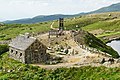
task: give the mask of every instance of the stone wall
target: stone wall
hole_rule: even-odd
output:
[[[85,45],[82,45],[77,42],[76,42],[79,46],[79,47],[92,53],[95,53],[103,55],[107,57],[111,57],[111,55],[107,53],[101,51],[95,48],[92,48]]]
[[[38,42],[40,41],[35,41],[25,52],[25,62],[28,63],[42,63],[46,61],[47,59],[48,57],[49,59],[49,56],[46,52],[46,47],[41,43]]]
[[[20,50],[10,47],[9,50],[9,57],[19,61],[23,63],[25,63],[25,52],[21,50]]]

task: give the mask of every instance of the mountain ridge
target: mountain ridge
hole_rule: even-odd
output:
[[[16,20],[10,20],[12,21],[8,20],[3,22],[3,23],[12,24],[10,23],[15,24],[17,24],[15,23],[19,24],[23,23],[21,24],[32,23],[43,22],[48,21],[55,20],[61,17],[64,18],[74,17],[74,15],[66,15],[58,14],[54,14],[56,15],[51,15],[43,16],[39,15],[41,16],[36,16],[32,18],[28,18]]]
[[[111,12],[119,12],[120,10],[120,3],[116,3],[118,4],[113,4],[109,6],[100,8],[100,9],[93,11],[85,13],[84,12],[72,15],[57,14],[49,15],[39,15],[32,18],[27,18],[15,20],[8,20],[3,22],[3,23],[10,24],[26,24],[35,23],[49,21],[53,20],[57,20],[57,19],[62,17],[63,18],[68,18],[72,17],[85,15],[90,14],[100,13]]]
[[[94,11],[88,12],[88,14],[99,13],[112,12],[116,12],[120,11],[120,3],[116,3],[118,4],[113,4],[109,6],[100,8],[100,9]]]

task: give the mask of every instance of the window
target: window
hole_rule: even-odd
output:
[[[43,55],[43,53],[40,54]]]
[[[20,56],[22,56],[22,53],[20,53]]]
[[[36,50],[33,51],[38,52],[37,48]]]
[[[38,46],[38,43],[35,43],[35,46]]]
[[[11,53],[13,53],[13,50],[11,48]]]
[[[40,45],[40,48],[42,48],[42,45]]]
[[[18,53],[16,50],[16,55]]]

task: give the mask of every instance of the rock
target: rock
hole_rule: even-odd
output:
[[[48,50],[52,50],[52,48],[50,47],[48,47]]]
[[[8,70],[7,72],[10,73],[8,72],[12,72],[12,70]]]
[[[64,53],[68,54],[69,52],[69,50],[68,49],[64,49]]]
[[[104,62],[103,65],[106,66],[110,65],[110,63],[108,62]]]
[[[19,70],[17,71],[22,71],[22,67],[21,67],[17,69]]]
[[[104,64],[106,62],[104,57],[101,61],[101,64]]]
[[[77,51],[75,51],[75,54],[79,54],[79,52]]]
[[[120,59],[119,58],[116,62],[116,63],[120,63]]]

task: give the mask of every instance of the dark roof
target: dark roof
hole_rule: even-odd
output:
[[[23,35],[21,35],[17,37],[10,42],[9,46],[12,47],[17,48],[15,49],[25,50],[33,43],[36,41],[36,38]]]

